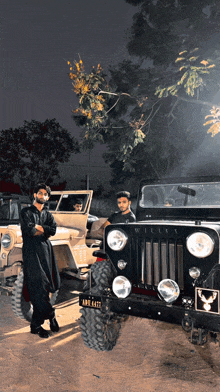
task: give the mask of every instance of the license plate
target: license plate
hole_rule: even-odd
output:
[[[101,297],[87,296],[81,295],[79,299],[79,305],[83,307],[87,307],[99,309],[102,307]]]

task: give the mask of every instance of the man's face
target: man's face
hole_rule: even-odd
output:
[[[75,203],[77,204],[73,205],[75,211],[80,212],[82,209],[83,205],[81,204]]]
[[[121,212],[127,212],[125,211],[130,210],[131,201],[130,201],[125,197],[121,197],[117,199],[117,203],[119,208]]]
[[[48,201],[49,197],[49,196],[46,190],[44,189],[39,189],[39,191],[38,192],[34,194],[35,201],[40,204],[44,204]]]

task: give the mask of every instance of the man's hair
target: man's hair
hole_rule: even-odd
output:
[[[81,204],[79,205],[83,204],[83,199],[79,198],[75,198],[73,201],[73,205],[77,204]]]
[[[46,191],[48,194],[49,197],[51,194],[51,188],[44,183],[40,183],[36,185],[34,189],[34,193],[35,193],[37,194],[40,189],[42,189],[46,190]]]
[[[131,199],[130,192],[126,191],[121,191],[116,194],[117,199],[121,198],[122,197],[126,197],[130,202]]]

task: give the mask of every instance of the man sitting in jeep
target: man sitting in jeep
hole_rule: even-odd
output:
[[[83,207],[83,199],[79,198],[75,198],[72,202],[72,207],[74,211],[81,212]],[[92,222],[99,220],[99,218],[93,215],[89,214],[88,213],[87,228],[89,232],[91,230]]]

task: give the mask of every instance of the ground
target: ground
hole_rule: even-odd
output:
[[[180,327],[169,324],[144,319],[130,318],[122,327],[118,343],[111,352],[97,352],[86,347],[81,337],[78,320],[80,316],[78,301],[77,284],[73,281],[63,280],[61,290],[56,307],[57,319],[61,327],[59,332],[54,334],[48,339],[41,339],[35,335],[31,335],[29,331],[29,323],[14,316],[11,307],[11,296],[0,296],[0,392],[120,392],[187,392],[193,390],[193,392],[215,392],[220,389],[220,346],[210,341],[203,347],[193,345],[188,341],[188,336]],[[49,324],[45,322],[44,328],[49,329]]]

